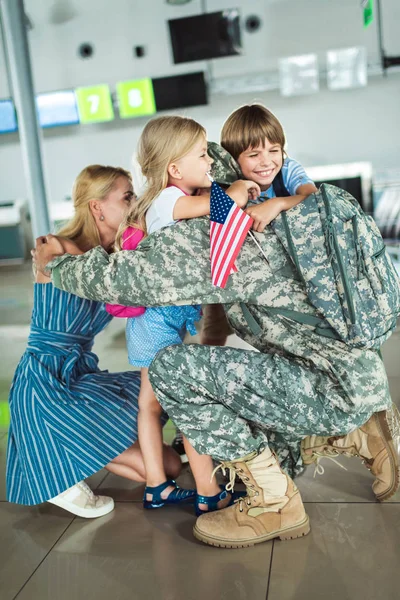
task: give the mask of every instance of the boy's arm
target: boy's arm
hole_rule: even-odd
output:
[[[262,232],[268,224],[278,216],[282,211],[286,211],[295,206],[301,202],[310,195],[318,191],[315,185],[310,183],[306,183],[299,186],[296,191],[296,195],[291,196],[271,198],[258,205],[252,206],[247,209],[246,213],[254,219],[252,229],[258,232]]]

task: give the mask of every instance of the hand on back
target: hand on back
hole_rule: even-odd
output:
[[[82,251],[71,241],[49,234],[46,236],[42,236],[36,239],[35,249],[31,250],[34,265],[37,271],[47,276],[49,272],[46,272],[46,266],[51,260],[57,256],[63,255],[67,252],[71,254],[82,254]]]

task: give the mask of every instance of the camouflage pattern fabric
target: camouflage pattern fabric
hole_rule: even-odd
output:
[[[208,142],[207,152],[214,161],[211,168],[211,176],[217,183],[223,186],[229,186],[237,180],[239,179],[243,179],[243,175],[238,164],[228,152],[218,144],[214,142]]]
[[[230,277],[225,289],[212,287],[209,254],[209,219],[204,217],[178,223],[156,232],[141,242],[136,251],[122,251],[109,256],[100,246],[81,256],[63,255],[48,265],[55,286],[82,297],[116,304],[153,306],[181,304],[224,304],[229,323],[236,333],[263,354],[241,350],[185,346],[173,353],[177,363],[170,369],[166,382],[169,392],[160,384],[167,354],[158,354],[151,368],[155,384],[160,390],[160,401],[165,403],[176,421],[202,451],[222,455],[208,434],[221,417],[231,444],[229,453],[238,457],[243,449],[250,452],[255,441],[250,433],[252,419],[248,402],[265,402],[259,417],[272,432],[281,459],[290,473],[298,467],[298,444],[305,433],[322,433],[318,426],[346,433],[367,420],[372,413],[389,407],[391,403],[386,375],[382,361],[375,351],[352,348],[341,341],[321,336],[315,326],[299,323],[275,311],[283,308],[315,317],[319,316],[309,300],[304,286],[287,252],[270,226],[255,235],[264,252],[265,258],[249,236],[245,241],[237,261],[239,271]],[[235,407],[226,411],[226,395],[215,397],[208,414],[203,412],[198,424],[204,433],[196,439],[183,422],[185,413],[182,401],[179,411],[174,404],[179,402],[177,381],[186,377],[193,385],[201,380],[209,382],[198,392],[212,395],[215,390],[215,378],[227,377],[226,394],[233,394],[235,385],[241,385],[242,399],[236,394]],[[210,367],[211,357],[217,362],[223,356],[220,375],[216,366]],[[233,378],[233,372],[243,364],[240,378]],[[288,407],[291,403],[298,408],[290,414]],[[279,401],[274,406],[274,397],[280,389]],[[258,391],[245,393],[246,386]],[[196,417],[196,409],[192,406],[193,421]],[[309,235],[305,225],[304,240]],[[280,412],[283,426],[278,426]],[[238,435],[238,422],[243,432]],[[174,370],[174,381],[169,375]],[[244,425],[248,417],[250,426]],[[188,398],[188,405],[194,402]]]
[[[372,217],[365,215],[357,201],[347,192],[331,185],[322,184],[318,193],[312,194],[302,202],[273,221],[271,226],[296,265],[297,270],[306,286],[308,297],[321,314],[321,325],[351,346],[378,349],[394,330],[400,311],[400,280],[392,263],[379,230]]]
[[[158,353],[149,370],[150,379],[158,399],[171,418],[184,433],[199,453],[210,454],[217,459],[230,461],[269,445],[278,456],[282,467],[293,477],[302,470],[299,442],[305,436],[317,432],[321,435],[340,435],[359,427],[370,417],[370,412],[354,414],[344,413],[327,402],[323,391],[326,383],[325,374],[289,360],[277,354],[272,355],[231,348],[194,345],[182,346],[170,346]]]

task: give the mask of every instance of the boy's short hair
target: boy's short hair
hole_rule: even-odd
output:
[[[249,148],[254,148],[260,145],[264,146],[266,138],[271,144],[279,144],[283,150],[286,142],[284,132],[281,124],[274,114],[261,104],[253,104],[243,106],[233,112],[224,123],[221,133],[221,145],[237,160],[240,154]]]

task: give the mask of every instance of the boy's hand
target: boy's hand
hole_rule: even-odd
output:
[[[259,186],[255,182],[247,180],[238,180],[231,185],[227,190],[227,194],[234,200],[237,205],[243,208],[247,205],[248,200],[256,200],[261,193]]]
[[[259,232],[263,232],[266,226],[273,220],[278,216],[283,209],[283,204],[280,198],[273,198],[266,201],[261,204],[247,208],[245,212],[255,220],[252,226],[252,230]]]

